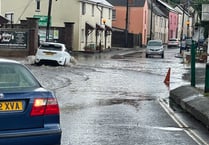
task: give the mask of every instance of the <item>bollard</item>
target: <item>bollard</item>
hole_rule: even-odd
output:
[[[205,93],[208,93],[209,91],[209,63],[206,64],[205,78]]]

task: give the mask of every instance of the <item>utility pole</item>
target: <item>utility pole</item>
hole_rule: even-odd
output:
[[[52,4],[52,0],[49,0],[48,13],[47,27],[46,30],[46,41],[49,41],[49,37],[50,25],[51,11]]]
[[[153,15],[153,0],[151,0],[151,10],[150,23],[150,38],[149,38],[151,41],[152,37],[152,30],[153,32],[152,27],[152,23],[153,19],[152,21],[153,17],[152,19]]]
[[[184,25],[184,19],[185,11],[184,13],[185,9],[185,6],[183,4],[182,8],[183,6],[183,14],[182,19],[182,23],[181,28],[182,26],[181,33],[181,39],[180,37],[181,43],[183,39],[183,35]]]
[[[189,29],[190,25],[190,19],[189,21],[190,16],[189,11],[190,2],[191,1],[187,0],[187,7],[188,5],[187,10],[188,15],[187,22],[187,39],[190,35]]]
[[[129,13],[129,0],[126,0],[126,19],[125,32],[125,47],[128,47],[128,27]]]

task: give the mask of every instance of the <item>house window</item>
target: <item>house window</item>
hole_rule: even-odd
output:
[[[92,16],[94,16],[94,8],[95,8],[94,4],[92,4]]]
[[[92,42],[93,44],[93,38],[94,36],[92,32],[90,35],[91,44]]]
[[[158,17],[158,25],[160,28],[161,24],[161,19],[162,18]]]
[[[110,19],[111,17],[111,9],[109,8],[108,18]]]
[[[103,18],[103,7],[101,7],[101,15]]]
[[[163,28],[163,23],[164,25],[163,21],[163,18],[160,18],[160,27]]]
[[[159,26],[158,16],[156,16],[156,26]]]
[[[13,24],[13,20],[14,14],[13,12],[9,12],[5,14],[5,18],[7,18],[8,19],[10,24]]]
[[[85,36],[85,34],[84,31],[85,33],[84,29],[81,29],[81,42],[84,42]]]
[[[84,2],[82,2],[82,15],[85,15],[86,11],[86,3]]]
[[[36,11],[39,12],[40,12],[40,0],[36,0]]]
[[[116,10],[114,8],[112,11],[112,20],[116,20]]]
[[[175,20],[174,24],[176,24],[176,16],[174,16]]]

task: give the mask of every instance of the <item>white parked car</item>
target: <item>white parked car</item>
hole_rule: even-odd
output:
[[[160,58],[164,58],[164,47],[162,41],[163,40],[149,40],[146,48],[146,58],[147,58],[151,55],[158,55],[162,57]]]
[[[171,47],[180,48],[180,41],[176,38],[171,38],[170,40],[169,38],[168,45],[167,45],[169,49]]]
[[[60,65],[65,65],[69,63],[71,58],[71,56],[64,44],[60,43],[48,42],[43,42],[38,49],[35,56],[35,63],[37,64],[50,61],[54,62],[53,61]]]

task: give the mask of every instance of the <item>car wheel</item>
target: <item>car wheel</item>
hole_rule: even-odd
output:
[[[161,58],[164,58],[164,52],[161,56]]]
[[[146,58],[148,58],[148,54],[146,54]]]
[[[63,65],[64,66],[66,66],[66,57]]]
[[[34,64],[37,66],[41,66],[43,64],[40,62],[35,62]]]

